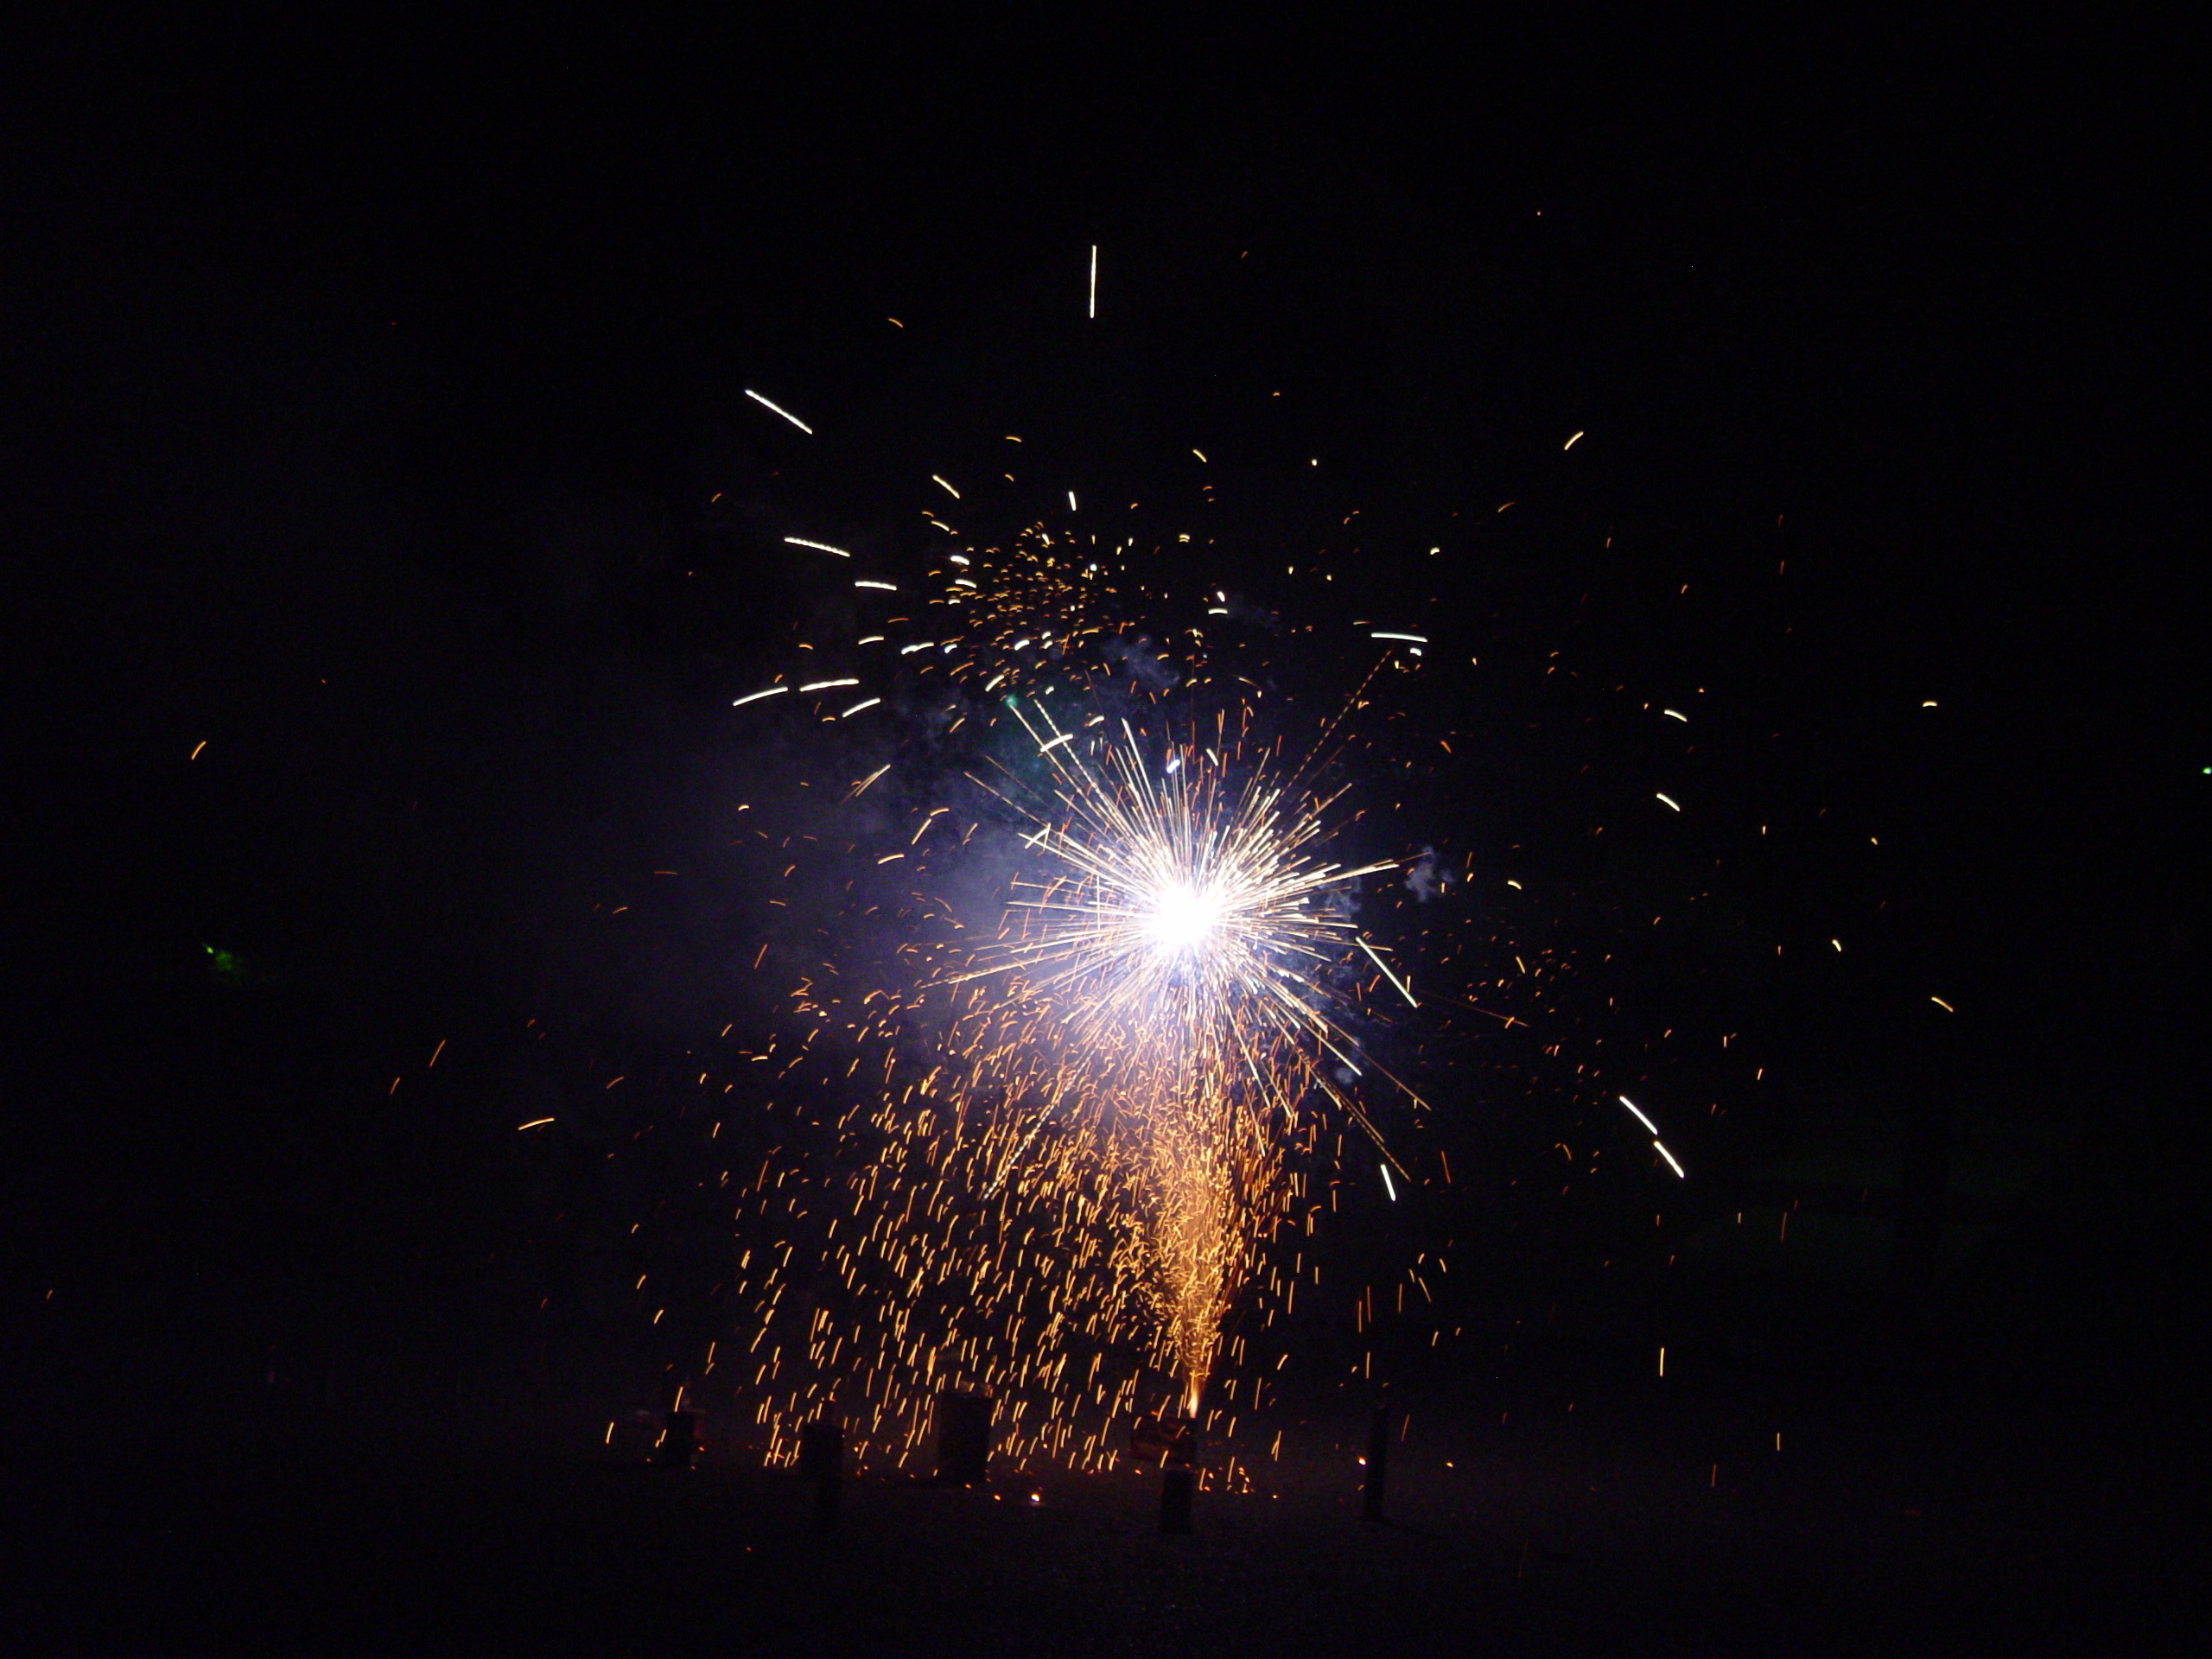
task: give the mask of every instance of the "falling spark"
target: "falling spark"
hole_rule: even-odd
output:
[[[797,416],[756,391],[747,389],[745,395],[759,403],[787,421],[803,432],[811,435],[814,429]]]
[[[735,700],[731,706],[739,707],[765,698],[780,695],[791,690],[788,685],[777,685],[748,695]]]
[[[1409,988],[1363,938],[1354,941],[1396,988],[1409,1006],[1417,1008],[1419,1005],[1413,997]]]
[[[849,558],[853,556],[846,550],[831,545],[806,538],[786,535],[783,539],[787,543],[827,553],[843,558]]]
[[[1662,792],[1657,794],[1656,798],[1678,813],[1681,810],[1680,806],[1672,798]]]

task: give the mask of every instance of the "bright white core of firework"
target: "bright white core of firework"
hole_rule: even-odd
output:
[[[1181,955],[1201,948],[1218,922],[1220,906],[1214,895],[1203,888],[1180,885],[1162,889],[1154,899],[1146,915],[1146,930],[1154,947],[1166,955]]]

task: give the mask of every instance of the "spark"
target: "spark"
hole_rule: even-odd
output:
[[[855,580],[854,586],[858,588],[865,588],[894,592],[898,591],[896,584],[887,582],[874,580]]]
[[[1573,435],[1567,440],[1563,447],[1566,449],[1571,450],[1574,444],[1586,434],[1582,431],[1579,431]]]
[[[1098,249],[1096,245],[1092,245],[1090,251],[1088,314],[1090,318],[1095,319],[1096,313],[1096,290],[1097,283]]]
[[[1419,1005],[1413,997],[1409,988],[1372,949],[1363,938],[1355,941],[1397,990],[1410,1007],[1418,1008]]]
[[[557,1121],[553,1117],[549,1116],[528,1122],[517,1126],[518,1132],[547,1125]]]
[[[797,416],[756,391],[747,389],[745,395],[763,405],[790,423],[803,432],[811,435],[814,429]]]
[[[855,677],[843,677],[815,682],[801,685],[798,689],[804,693],[857,685],[861,682]]]
[[[855,704],[842,712],[839,718],[845,718],[869,708],[876,706],[883,700],[880,697],[871,697]]]
[[[1679,1179],[1686,1179],[1685,1172],[1672,1153],[1660,1141],[1655,1138],[1653,1145],[1673,1170]]]
[[[783,539],[787,543],[827,553],[843,558],[849,558],[853,556],[847,550],[814,540],[793,536],[785,536]]]
[[[732,707],[737,707],[765,698],[780,695],[791,690],[788,685],[776,685],[748,695],[734,701]]]
[[[1672,798],[1662,792],[1656,794],[1656,798],[1675,811],[1680,812],[1682,809]]]
[[[1377,1165],[1390,1200],[1393,1204],[1397,1201],[1397,1196],[1387,1164]]]
[[[943,488],[956,499],[960,499],[959,492],[940,475],[931,474],[931,480]]]
[[[1624,1095],[1618,1097],[1622,1104],[1629,1109],[1644,1127],[1656,1136],[1658,1133],[1656,1127],[1636,1104]]]
[[[1370,637],[1376,639],[1424,644],[1429,643],[1427,637],[1406,632],[1373,632]]]

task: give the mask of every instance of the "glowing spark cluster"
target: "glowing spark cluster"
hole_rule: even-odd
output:
[[[1059,810],[1031,839],[1040,868],[1016,879],[1003,929],[951,982],[996,982],[969,1027],[1014,1094],[1028,1093],[1085,1142],[1085,1155],[1138,1199],[1134,1210],[1161,1345],[1194,1411],[1210,1371],[1221,1317],[1284,1206],[1282,1149],[1295,1138],[1311,1092],[1339,1097],[1319,1070],[1326,1056],[1348,1064],[1357,1044],[1332,1015],[1325,987],[1357,939],[1356,924],[1332,898],[1362,878],[1395,867],[1388,861],[1347,868],[1313,857],[1331,800],[1295,792],[1296,774],[1275,780],[1260,756],[1238,785],[1227,776],[1242,748],[1221,715],[1208,743],[1189,741],[1149,754],[1128,724],[1084,753],[1038,706],[1019,715],[1049,772],[1048,800]]]

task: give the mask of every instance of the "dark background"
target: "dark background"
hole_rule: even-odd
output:
[[[1573,899],[1562,925],[1586,956],[1637,907],[1698,883],[1787,966],[1730,978],[1718,936],[1626,953],[1614,979],[1651,1023],[1744,1032],[1779,1084],[1690,1138],[1697,1179],[1624,1288],[1596,1277],[1652,1205],[1648,1185],[1514,1211],[1520,1244],[1472,1197],[1439,1229],[1491,1233],[1496,1318],[1584,1307],[1593,1351],[1640,1368],[1659,1325],[1787,1391],[1906,1373],[2075,1413],[2184,1400],[2202,1087],[2188,1065],[2202,985],[2206,742],[2199,715],[2194,175],[2177,38],[1863,27],[1729,35],[1205,26],[1137,41],[1091,23],[788,34],[755,17],[677,27],[513,17],[321,28],[234,11],[188,26],[23,31],[7,98],[0,334],[15,751],[5,1277],[16,1384],[48,1425],[77,1409],[266,1411],[271,1355],[311,1393],[425,1410],[546,1341],[531,1305],[584,1271],[523,1249],[581,1189],[513,1141],[513,1114],[600,1056],[677,1056],[747,1007],[727,959],[744,897],[704,881],[647,901],[651,871],[702,851],[735,782],[724,719],[812,601],[762,555],[760,525],[797,504],[893,552],[913,540],[914,482],[1024,431],[1078,487],[1187,493],[1186,450],[1216,454],[1224,570],[1293,614],[1338,599],[1269,588],[1279,555],[1363,509],[1357,597],[1420,596],[1485,663],[1433,689],[1426,718],[1478,735],[1483,763],[1433,785],[1460,846],[1507,838]],[[1611,862],[1569,842],[1682,778],[1707,823]],[[1749,1262],[1711,1229],[1747,1209],[1831,1216],[1834,1249]],[[562,1325],[569,1363],[610,1352],[646,1393],[664,1355],[611,1317]],[[1662,753],[1639,705],[1702,691],[1702,753]],[[1550,1120],[1496,1131],[1501,1178],[1552,1140]],[[808,415],[810,446],[742,397],[750,385]],[[1694,1294],[1656,1275],[1702,1237]],[[591,908],[636,901],[650,919],[617,936]],[[1090,245],[1103,248],[1099,320],[1081,315]]]

